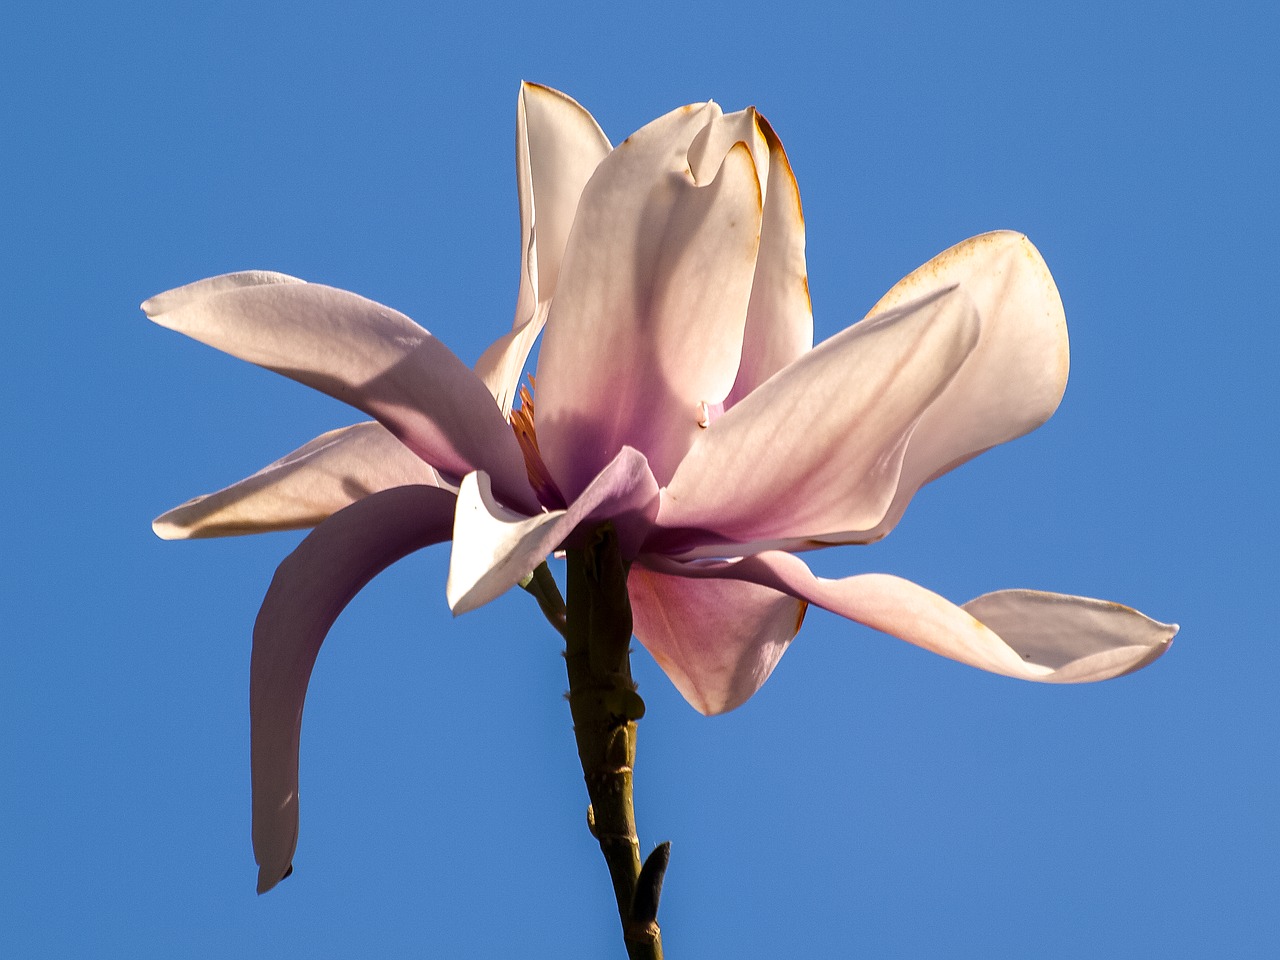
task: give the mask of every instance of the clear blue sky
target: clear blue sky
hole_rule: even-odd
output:
[[[20,958],[608,957],[622,954],[601,859],[588,833],[556,639],[521,594],[454,621],[444,603],[445,547],[422,552],[378,579],[345,613],[321,654],[308,703],[302,754],[302,830],[295,875],[259,899],[249,838],[248,677],[250,625],[273,570],[299,534],[177,544],[156,540],[148,523],[161,510],[248,473],[324,430],[361,418],[336,402],[146,323],[136,304],[160,290],[228,270],[265,267],[356,291],[409,313],[470,362],[511,319],[518,279],[513,130],[519,80],[539,80],[579,98],[616,142],[652,117],[693,99],[760,107],[785,142],[805,200],[811,287],[819,339],[857,319],[900,276],[948,245],[992,227],[1028,232],[1058,279],[1072,337],[1072,378],[1060,413],[1036,434],[987,454],[925,490],[883,544],[828,551],[814,564],[824,574],[900,573],[959,601],[995,588],[1025,586],[1113,598],[1183,626],[1171,653],[1143,673],[1088,688],[1050,688],[988,676],[815,611],[771,680],[743,709],[711,720],[694,713],[643,652],[635,666],[650,713],[642,723],[637,798],[643,844],[674,843],[661,917],[671,958],[803,956],[889,958],[1269,957],[1280,937],[1280,647],[1275,636],[1277,339],[1277,22],[1257,4],[893,4],[880,13],[776,4],[489,5],[216,3],[197,8],[158,3],[22,5],[0,33],[0,198],[4,510],[0,696],[0,956]]]

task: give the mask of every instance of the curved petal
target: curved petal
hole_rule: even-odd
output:
[[[559,273],[560,264],[581,192],[594,170],[612,148],[609,141],[590,114],[569,96],[547,87],[526,82],[521,87],[518,103],[516,160],[521,227],[522,271],[513,329],[486,350],[476,365],[476,371],[498,402],[504,416],[509,415],[527,356],[544,324]]]
[[[1057,683],[1092,682],[1130,673],[1155,661],[1167,651],[1179,625],[1159,623],[1129,607],[1113,602],[1048,592],[1016,589],[989,593],[963,604],[963,609],[1021,653],[1026,661],[1051,667],[1054,672],[1044,680]]]
[[[733,561],[659,564],[658,569],[688,576],[723,577],[757,584],[781,591],[946,657],[995,673],[1032,681],[1056,683],[1091,682],[1116,677],[1148,665],[1165,652],[1179,627],[1153,620],[1133,609],[1119,604],[1083,597],[1024,590],[1002,591],[985,595],[960,607],[909,580],[882,574],[866,574],[835,580],[816,577],[798,557],[775,551]]]
[[[253,844],[259,868],[258,893],[268,891],[289,873],[298,833],[298,756],[302,715],[308,681],[322,642],[336,618],[355,594],[379,572],[409,553],[450,537],[455,497],[447,491],[422,485],[383,490],[355,503],[321,523],[278,568],[255,623],[251,670],[250,696],[253,793]]]
[[[977,343],[979,320],[971,302],[961,290],[952,288],[855,325],[817,347],[757,389],[708,427],[693,445],[664,492],[659,525],[711,532],[710,541],[746,541],[833,536],[874,527],[884,516],[898,486],[903,451],[914,424],[943,391]],[[669,553],[691,545],[663,539],[658,550]]]
[[[656,572],[642,566],[643,560],[631,566],[628,578],[635,634],[688,702],[706,716],[730,711],[745,702],[764,684],[802,623],[808,604],[787,594],[750,583],[728,580],[697,580]]]
[[[231,536],[312,527],[355,501],[385,488],[415,484],[447,488],[437,472],[414,454],[380,424],[371,421],[329,431],[245,479],[216,492],[199,496],[161,515],[153,523],[153,531],[163,539],[172,540]]]
[[[958,284],[973,298],[983,322],[978,346],[943,394],[922,417],[908,444],[898,491],[885,519],[868,536],[877,540],[894,527],[919,487],[992,447],[1028,433],[1050,418],[1062,398],[1068,377],[1069,349],[1063,306],[1051,274],[1038,251],[1024,235],[1001,230],[971,238],[943,252],[896,284],[867,315],[872,318],[940,287]]]
[[[768,146],[768,170],[761,236],[745,330],[741,361],[733,388],[725,403],[727,410],[774,374],[810,351],[813,343],[813,322],[807,279],[804,220],[797,183],[780,140],[766,120],[758,116],[757,121]]]
[[[418,456],[444,474],[459,477],[475,469],[486,469],[503,497],[516,506],[536,508],[518,444],[482,382],[440,342],[406,316],[352,293],[275,274],[234,274],[198,282],[146,301],[141,307],[152,320],[216,348],[327,393],[375,417]]]
[[[567,508],[528,517],[506,509],[493,500],[487,476],[478,472],[465,477],[459,490],[446,595],[455,616],[483,606],[529,575],[548,553],[561,545],[581,525],[614,521],[625,558],[632,557],[657,509],[658,487],[642,453],[625,447]]]
[[[682,108],[651,123],[618,147],[602,162],[583,193],[570,236],[538,362],[539,441],[544,459],[565,496],[573,499],[623,446],[634,446],[647,456],[657,479],[664,483],[697,433],[700,404],[716,405],[727,396],[737,372],[761,225],[761,193],[751,149],[741,141],[706,166],[715,172],[710,182],[696,179],[687,162],[693,138],[720,115],[717,106],[709,104]]]
[[[763,204],[768,180],[770,158],[769,145],[764,138],[760,117],[753,106],[743,110],[716,116],[705,123],[690,142],[684,159],[695,183],[704,184],[714,179],[723,159],[738,142],[748,146],[757,174]]]

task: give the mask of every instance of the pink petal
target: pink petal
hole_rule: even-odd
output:
[[[628,579],[635,634],[688,702],[705,716],[726,712],[744,703],[764,684],[802,623],[808,605],[784,593],[750,583],[730,580],[697,580],[655,572],[638,563],[632,565]]]
[[[163,514],[153,522],[153,529],[159,537],[170,540],[230,536],[311,527],[355,501],[383,489],[412,484],[447,487],[440,476],[377,422],[365,422],[325,433],[249,477],[216,492],[199,496]]]
[[[714,104],[686,106],[645,126],[605,158],[584,190],[568,243],[538,365],[538,434],[543,458],[565,496],[573,499],[623,446],[634,446],[647,456],[659,483],[664,482],[697,434],[700,404],[715,405],[729,395],[739,363],[762,215],[760,186],[750,146],[740,143],[721,156],[710,153],[697,165],[715,176],[699,181],[689,166],[690,143],[720,115]]]
[[[589,113],[567,95],[537,84],[523,83],[518,103],[517,142],[517,173],[521,226],[521,282],[513,329],[482,354],[475,370],[494,395],[504,415],[509,415],[527,356],[544,324],[556,286],[560,264],[581,192],[597,165],[612,150],[609,141]]]
[[[883,574],[865,574],[837,580],[815,577],[799,557],[772,551],[734,561],[682,564],[645,558],[665,572],[697,577],[723,577],[758,584],[786,593],[946,657],[1005,676],[1050,683],[1090,682],[1116,677],[1148,665],[1165,652],[1179,627],[1153,620],[1131,608],[1102,600],[1025,590],[1010,590],[987,594],[960,607],[911,581]]]
[[[919,487],[989,448],[1028,433],[1046,421],[1056,409],[1068,382],[1069,349],[1062,303],[1052,277],[1038,251],[1026,237],[1006,230],[973,237],[938,255],[895,285],[867,316],[874,317],[938,288],[958,284],[972,297],[983,321],[977,347],[945,391],[923,416],[908,443],[898,492],[884,520],[868,535],[872,540],[884,536],[898,521]]]
[[[858,539],[858,533],[880,523],[897,489],[905,444],[919,417],[935,402],[972,350],[979,336],[977,315],[963,290],[943,291],[847,329],[810,352],[759,387],[702,432],[665,489],[659,523],[664,527],[700,530],[714,552],[738,554],[748,549],[721,550],[716,543],[786,540],[802,546],[817,536]],[[695,542],[659,541],[651,548],[669,553],[695,546]]]
[[[741,361],[733,389],[725,404],[728,409],[777,372],[796,360],[812,348],[813,325],[806,270],[804,222],[798,187],[780,139],[762,116],[757,120],[768,146],[768,169],[761,238],[747,318]]]
[[[298,758],[301,722],[307,685],[321,644],[336,618],[354,595],[380,571],[411,552],[450,538],[455,497],[447,491],[425,486],[405,486],[382,491],[358,501],[321,523],[278,568],[255,624],[250,687],[253,790],[253,843],[259,868],[258,893],[268,890],[289,874],[298,833]]]
[[[529,575],[548,554],[566,541],[580,526],[589,527],[610,520],[615,524],[625,557],[631,558],[647,530],[657,509],[658,487],[642,453],[625,447],[566,509],[542,513],[530,517],[510,511],[494,500],[487,476],[480,472],[465,477],[459,490],[453,546],[446,595],[455,616],[486,604]]]
[[[148,300],[142,308],[152,320],[240,358],[285,375],[355,406],[376,418],[417,455],[444,474],[459,477],[474,469],[486,469],[503,497],[517,506],[536,507],[517,442],[482,382],[439,341],[401,313],[351,293],[274,274],[249,273],[201,281]]]

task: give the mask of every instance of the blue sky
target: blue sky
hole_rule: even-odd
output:
[[[637,797],[642,844],[674,843],[661,916],[669,957],[1266,957],[1280,938],[1275,892],[1280,881],[1280,650],[1274,638],[1277,336],[1270,306],[1278,245],[1276,21],[1244,5],[899,4],[871,10],[765,5],[483,5],[211,4],[190,13],[160,2],[19,9],[0,36],[0,202],[5,493],[0,721],[0,955],[29,958],[620,956],[602,859],[587,832],[556,639],[522,594],[453,620],[443,600],[447,550],[426,550],[383,575],[346,611],[321,655],[308,702],[302,754],[302,830],[294,877],[259,899],[249,838],[248,665],[250,625],[272,572],[299,534],[173,545],[154,538],[148,521],[165,508],[246,474],[323,431],[361,418],[336,402],[146,323],[136,305],[152,293],[227,270],[265,267],[356,291],[409,313],[470,362],[510,322],[518,280],[513,128],[520,79],[561,87],[589,108],[615,142],[674,105],[712,97],[729,109],[756,103],[785,142],[804,197],[816,335],[825,339],[856,319],[902,274],[963,237],[1003,226],[1028,232],[1056,274],[1072,335],[1072,378],[1059,414],[1036,434],[986,454],[925,490],[888,540],[815,558],[820,573],[895,572],[958,600],[1019,585],[1116,599],[1183,626],[1171,653],[1144,672],[1094,687],[1050,688],[988,676],[815,611],[767,686],[740,711],[710,720],[693,712],[644,652],[634,666],[650,711],[641,726]]]

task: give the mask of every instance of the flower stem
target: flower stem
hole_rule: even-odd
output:
[[[636,749],[637,720],[644,714],[644,705],[631,678],[629,657],[632,620],[626,585],[626,570],[613,529],[606,525],[584,549],[567,551],[567,588],[566,659],[569,682],[569,698],[578,750],[590,801],[587,824],[600,845],[610,872],[629,960],[661,960],[663,953],[656,913],[669,847],[664,843],[642,868],[633,804],[633,773]]]
[[[564,637],[566,636],[567,610],[554,578],[544,560],[521,585],[529,593],[534,597],[548,622]]]

